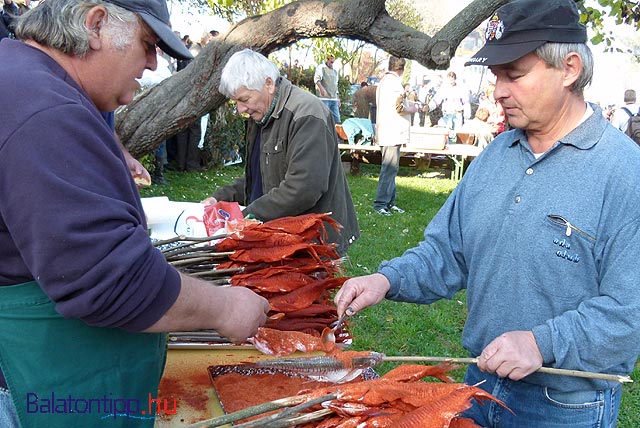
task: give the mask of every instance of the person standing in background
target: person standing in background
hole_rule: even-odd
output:
[[[411,113],[410,118],[410,125],[414,127],[414,123],[415,113],[421,109],[418,100],[418,92],[407,83],[405,86],[405,98],[410,108],[411,107],[416,107],[415,111]]]
[[[11,16],[19,16],[27,12],[30,8],[30,0],[22,0],[18,1],[10,0],[4,0],[3,9],[3,13],[7,14]]]
[[[143,89],[153,87],[171,76],[170,63],[165,57],[166,54],[158,47],[156,47],[157,61],[157,66],[155,70],[145,69],[140,79],[136,79]],[[164,177],[164,167],[167,162],[167,158],[166,141],[163,141],[158,147],[154,153],[153,172],[151,176],[152,183],[158,185],[167,185],[168,183]]]
[[[0,11],[0,40],[7,37],[12,37],[12,23],[14,18],[21,15],[30,9],[30,0],[22,0],[18,1],[10,0],[4,0],[2,9]]]
[[[182,37],[182,41],[185,46],[190,52],[192,56],[191,58],[177,59],[177,64],[176,71],[180,71],[190,64],[193,59],[193,53],[191,53],[191,49],[193,45],[193,43],[190,38],[190,35],[185,35]]]
[[[423,81],[418,90],[418,101],[420,102],[421,106],[419,113],[419,126],[424,128],[426,117],[429,111],[429,103],[431,94],[430,89],[426,81]],[[429,126],[431,125],[429,122]]]
[[[377,114],[376,133],[377,142],[381,149],[382,158],[377,191],[373,207],[378,214],[385,216],[391,216],[393,211],[400,214],[406,212],[395,204],[396,194],[395,181],[399,168],[401,145],[408,143],[409,139],[411,114],[417,111],[415,104],[410,106],[405,97],[405,92],[401,79],[405,66],[405,59],[393,56],[389,57],[388,70],[378,85],[376,95]]]
[[[640,104],[637,103],[636,95],[636,91],[632,89],[627,89],[624,93],[624,104],[614,110],[610,120],[612,124],[624,133],[626,133],[629,120],[631,116],[640,113]]]
[[[338,94],[338,72],[333,67],[335,60],[335,56],[329,55],[324,63],[317,66],[314,76],[314,81],[316,85],[318,96],[321,100],[330,110],[334,119],[335,124],[341,123],[340,112],[339,113],[340,102]]]
[[[443,85],[437,92],[431,101],[429,105],[430,110],[434,110],[436,107],[441,106],[443,115],[442,120],[450,131],[449,142],[455,142],[455,131],[463,125],[465,118],[470,119],[471,112],[469,98],[469,92],[464,88],[457,84],[457,74],[451,70],[447,75],[448,84]]]
[[[501,104],[494,98],[495,87],[495,83],[489,83],[485,89],[484,95],[479,104],[479,108],[483,108],[487,109],[489,113],[489,117],[486,122],[491,126],[492,135],[496,136],[505,131],[506,121],[505,114]]]
[[[9,16],[5,15],[1,10],[0,12],[0,40],[11,36],[10,27],[11,20]]]
[[[198,146],[202,135],[200,118],[198,118],[189,124],[187,128],[182,130],[169,141],[169,145],[174,147],[170,147],[167,151],[169,152],[168,157],[172,159],[175,155],[175,170],[185,172],[198,171],[202,169],[200,158],[200,150]],[[185,59],[179,59],[177,63],[177,72],[181,72],[192,62],[194,57],[199,53],[201,49],[198,45],[193,43],[189,35],[185,35],[182,39],[185,46],[191,54],[193,58]]]

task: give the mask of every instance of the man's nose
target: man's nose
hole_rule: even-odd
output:
[[[507,95],[506,85],[503,82],[502,84],[500,79],[496,79],[496,82],[493,94],[493,98],[497,101],[506,97]]]
[[[157,56],[155,50],[151,53],[151,52],[147,54],[147,66],[146,68],[152,71],[155,71],[157,67],[158,62],[157,61]]]

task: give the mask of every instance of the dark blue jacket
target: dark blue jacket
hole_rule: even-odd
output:
[[[0,103],[13,107],[3,117],[0,132],[0,286],[37,280],[46,294],[56,303],[56,310],[65,317],[80,319],[90,325],[121,328],[132,331],[141,331],[152,325],[172,306],[181,288],[178,272],[167,264],[162,254],[151,245],[138,192],[113,133],[88,96],[52,58],[37,49],[15,40],[5,39],[0,44],[0,72],[7,86],[0,94]]]

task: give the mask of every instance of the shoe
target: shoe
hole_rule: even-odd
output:
[[[165,186],[169,184],[163,176],[154,176],[152,179],[152,184]]]
[[[392,211],[397,212],[395,213],[401,214],[405,213],[405,210],[404,210],[399,207],[395,205],[393,205],[389,207],[389,210]]]
[[[392,213],[388,210],[385,208],[379,208],[381,209],[376,209],[376,211],[379,215],[388,216],[392,216]]]

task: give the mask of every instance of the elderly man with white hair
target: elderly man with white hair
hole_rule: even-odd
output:
[[[310,213],[331,213],[333,218],[343,226],[340,233],[328,226],[329,240],[337,244],[339,253],[346,254],[348,248],[359,236],[359,227],[353,203],[341,162],[336,133],[330,112],[316,96],[293,85],[286,78],[281,77],[275,65],[260,53],[246,49],[232,55],[222,71],[220,92],[237,103],[238,112],[249,116],[246,138],[247,148],[245,174],[231,185],[219,189],[202,202],[213,203],[218,200],[236,202],[246,207],[243,212],[264,221],[286,216],[292,216]]]

